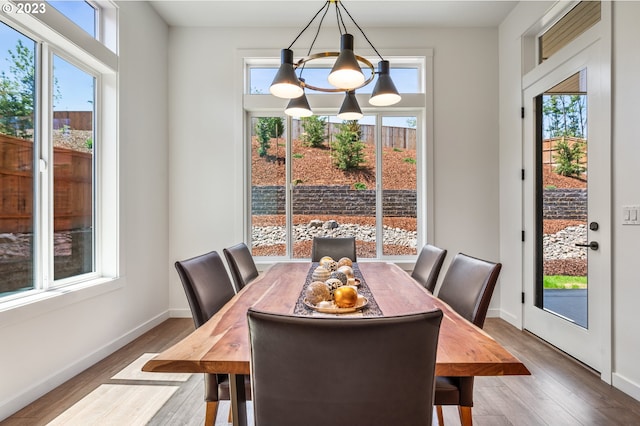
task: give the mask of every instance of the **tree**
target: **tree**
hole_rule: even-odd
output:
[[[554,170],[557,173],[563,176],[567,176],[571,177],[574,176],[578,177],[585,171],[585,167],[580,164],[580,161],[583,155],[583,143],[577,142],[571,146],[563,139],[556,144],[557,152],[554,157],[557,164]]]
[[[259,118],[256,124],[256,128],[255,129],[258,142],[259,142],[258,153],[260,157],[264,157],[267,155],[267,151],[270,147],[270,138],[268,122],[264,118]]]
[[[270,147],[270,142],[271,138],[277,138],[281,137],[284,131],[284,122],[282,117],[261,117],[257,119],[255,128],[256,134],[259,143],[258,152],[259,156],[263,157],[267,156],[267,151]]]
[[[33,129],[35,82],[35,71],[33,51],[23,44],[21,40],[18,40],[15,51],[9,50],[9,57],[12,63],[9,67],[9,76],[3,71],[0,75],[0,133],[25,138],[33,137],[32,133],[26,132]]]
[[[581,138],[586,138],[586,96],[582,95],[552,95],[543,97],[543,112],[545,127],[545,137],[550,138],[566,136]]]
[[[305,145],[312,147],[321,147],[326,138],[326,117],[320,117],[313,115],[315,116],[305,117],[301,118],[301,124],[304,132],[301,136],[301,139]]]
[[[336,134],[336,141],[331,144],[333,150],[332,157],[334,161],[334,165],[339,169],[344,170],[349,170],[359,168],[361,164],[365,162],[363,151],[365,145],[361,141],[361,132],[360,125],[357,120],[349,120],[342,123],[339,127],[340,132]]]

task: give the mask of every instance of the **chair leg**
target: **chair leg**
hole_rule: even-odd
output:
[[[218,401],[207,401],[206,403],[206,407],[205,426],[214,426],[215,424],[217,413],[218,405]]]
[[[233,414],[231,406],[229,409],[228,418],[228,423],[233,423]]]
[[[438,405],[436,408],[438,421],[438,425],[440,426],[444,426],[444,420],[443,415],[442,406]]]
[[[460,420],[462,426],[472,426],[473,422],[472,421],[472,408],[469,406],[459,406],[458,408],[459,412]]]

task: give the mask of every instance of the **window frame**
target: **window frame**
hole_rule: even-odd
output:
[[[90,288],[95,289],[73,297],[77,300],[105,292],[120,286],[115,279],[119,276],[117,178],[117,82],[118,56],[116,51],[117,29],[117,7],[111,1],[93,1],[90,5],[96,9],[96,24],[102,29],[94,38],[69,20],[52,6],[47,4],[47,13],[40,15],[10,14],[0,11],[0,21],[35,41],[34,53],[36,72],[34,120],[34,199],[33,214],[34,218],[33,289],[0,296],[0,314],[10,311],[14,308],[52,299],[59,295]],[[52,84],[54,55],[94,77],[93,133],[94,137],[92,186],[93,222],[93,271],[53,281],[53,148],[51,131],[53,120]],[[113,283],[107,286],[99,284]]]
[[[365,115],[377,115],[376,124],[384,117],[415,115],[417,120],[417,138],[416,155],[419,159],[417,171],[417,238],[416,255],[404,256],[384,256],[382,249],[382,212],[379,206],[382,202],[377,200],[376,217],[376,229],[380,236],[376,242],[377,258],[366,259],[372,261],[379,260],[392,261],[401,265],[412,265],[424,244],[432,241],[434,227],[433,166],[433,49],[393,49],[385,56],[392,64],[398,63],[398,67],[418,66],[420,93],[402,94],[402,100],[394,106],[385,108],[370,108],[368,102],[369,94],[356,94],[358,101]],[[284,113],[282,100],[267,94],[251,94],[249,73],[251,67],[266,67],[270,68],[279,66],[279,50],[269,49],[248,50],[239,48],[236,54],[237,62],[242,68],[238,70],[243,79],[236,82],[236,93],[240,93],[242,97],[239,102],[243,107],[237,120],[243,123],[242,146],[244,186],[243,184],[245,213],[243,235],[244,241],[251,242],[251,145],[246,143],[251,134],[251,117],[283,116],[287,118],[286,134],[287,148],[287,155],[291,156],[290,131],[290,119]],[[316,115],[335,115],[337,100],[343,94],[315,94],[309,91],[306,95]],[[256,256],[256,262],[267,264],[277,260],[300,260],[293,257],[292,232],[288,232],[287,240],[287,255],[275,257]],[[290,185],[286,186],[287,229],[292,230],[290,207]],[[362,51],[362,54],[374,60],[373,52]],[[382,193],[379,180],[376,189],[379,199]],[[381,142],[378,135],[375,150],[379,150]],[[287,182],[291,181],[287,167]],[[377,159],[379,167],[381,160]]]

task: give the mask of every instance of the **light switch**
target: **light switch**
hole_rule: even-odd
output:
[[[623,206],[623,225],[640,225],[640,205],[629,205],[627,206]]]

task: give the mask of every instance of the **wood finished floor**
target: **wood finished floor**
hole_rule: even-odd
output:
[[[531,425],[640,425],[640,403],[603,382],[590,370],[526,332],[521,332],[500,319],[488,319],[484,329],[526,364],[533,376],[509,377],[477,377],[475,384],[475,405],[473,411],[474,424],[478,426]],[[136,386],[141,389],[149,385],[149,381],[116,379],[112,377],[144,353],[159,352],[178,341],[194,329],[191,319],[170,319],[89,369],[57,388],[2,422],[2,426],[24,425],[35,426],[48,424],[102,385],[119,385]],[[160,380],[151,384],[157,386],[176,386],[176,391],[149,420],[140,420],[149,425],[203,425],[204,411],[202,375],[194,374],[186,381],[178,384]],[[127,421],[93,420],[91,414],[86,412],[64,423],[70,425],[140,424],[136,410],[127,414]],[[444,407],[446,425],[459,425],[456,408]],[[228,402],[222,401],[216,425],[227,425]],[[107,407],[110,400],[106,398],[99,401]]]

